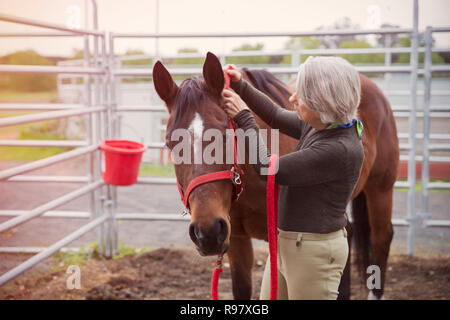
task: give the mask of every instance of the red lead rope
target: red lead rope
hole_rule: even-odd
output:
[[[268,233],[269,249],[271,278],[271,287],[270,300],[277,300],[278,279],[277,258],[277,238],[278,204],[278,185],[275,184],[275,177],[278,158],[277,154],[272,154],[270,158],[267,183],[267,219]],[[220,274],[223,270],[222,264],[223,254],[219,254],[216,262],[216,266],[213,272],[211,283],[211,294],[212,300],[218,300],[218,285]],[[225,88],[229,90],[230,80],[229,75],[225,71]],[[237,148],[234,148],[235,165],[236,164]],[[234,67],[229,64],[228,69],[234,69]],[[232,128],[232,120],[230,120],[230,128]]]
[[[269,252],[270,261],[271,281],[271,287],[270,300],[277,300],[278,279],[277,258],[277,232],[278,210],[278,194],[279,188],[277,184],[275,184],[275,176],[278,159],[278,155],[272,154],[270,158],[267,181],[267,193],[266,197],[267,203],[267,226],[268,230]]]
[[[220,274],[223,270],[222,264],[223,258],[223,254],[219,254],[217,259],[215,268],[213,272],[211,283],[211,299],[214,300],[218,300],[218,284],[220,276]],[[230,78],[227,72],[225,72],[225,89],[229,89],[230,85]],[[234,145],[234,162],[236,165],[237,150],[236,146]],[[229,125],[230,129],[233,129],[233,124],[231,118],[229,121]],[[227,69],[231,70],[235,68],[234,67],[230,65],[228,65]],[[235,142],[233,138],[233,143],[236,143]]]
[[[213,272],[211,283],[211,299],[214,300],[218,300],[218,285],[220,274],[223,270],[222,266],[223,254],[219,254],[217,259],[215,268]]]

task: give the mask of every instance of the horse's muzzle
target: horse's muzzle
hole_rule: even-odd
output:
[[[227,224],[225,220],[221,218],[216,218],[213,222],[208,228],[202,227],[196,222],[192,222],[189,227],[189,234],[191,239],[197,247],[198,252],[203,256],[212,255],[222,254],[226,252],[228,248],[228,243],[224,242],[227,238],[228,232],[228,228]]]

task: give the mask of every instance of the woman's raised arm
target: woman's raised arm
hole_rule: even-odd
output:
[[[296,112],[284,109],[279,106],[275,103],[265,94],[254,87],[248,82],[241,77],[238,81],[233,81],[234,77],[231,77],[230,87],[240,95],[240,96],[247,105],[253,111],[265,122],[272,128],[277,129],[281,132],[299,140],[302,131],[306,123],[300,120]],[[230,70],[229,74],[237,71]]]

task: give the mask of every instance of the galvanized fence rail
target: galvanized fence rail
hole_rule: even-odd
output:
[[[89,212],[75,213],[64,212],[64,217],[90,218],[91,221],[47,248],[43,248],[36,255],[4,274],[0,276],[0,286],[59,250],[96,227],[100,228],[99,249],[107,256],[111,256],[114,252],[117,239],[107,238],[108,230],[113,224],[113,213],[114,201],[112,188],[104,184],[100,176],[100,152],[98,148],[98,141],[110,136],[105,128],[107,124],[100,123],[100,114],[108,120],[107,81],[107,71],[106,34],[97,30],[72,29],[59,25],[6,15],[0,13],[0,21],[15,23],[59,31],[61,33],[1,33],[1,37],[83,37],[85,62],[83,67],[73,67],[14,65],[0,65],[0,73],[11,74],[21,74],[25,73],[40,74],[73,74],[84,76],[85,92],[83,104],[79,105],[49,104],[0,104],[0,110],[16,110],[47,111],[20,116],[16,116],[0,119],[0,127],[11,126],[26,123],[84,115],[87,117],[87,139],[83,141],[25,140],[17,141],[1,140],[0,145],[7,146],[44,146],[73,147],[73,150],[53,156],[0,171],[0,181],[23,181],[54,182],[75,181],[84,184],[79,188],[48,202],[32,210],[19,212],[2,212],[2,216],[13,215],[14,217],[0,224],[1,233],[37,217],[44,215],[51,215],[51,210],[83,195],[90,194]],[[77,157],[85,154],[87,158],[87,167],[89,171],[85,177],[25,176],[24,173]],[[90,38],[94,44],[94,63],[90,62],[89,58],[90,54],[89,43]],[[92,76],[94,80],[94,98],[90,94]],[[4,248],[12,252],[27,248]],[[96,8],[94,0],[94,22],[96,26]],[[101,44],[101,57],[99,53],[99,40]]]
[[[0,210],[0,216],[12,216],[10,220],[0,224],[0,233],[36,217],[59,217],[79,219],[91,218],[89,223],[47,248],[0,248],[4,252],[26,251],[39,253],[12,270],[0,276],[0,286],[96,227],[99,227],[99,249],[106,256],[112,256],[117,250],[117,220],[147,220],[188,221],[188,217],[173,213],[116,213],[117,189],[113,186],[105,185],[101,178],[101,156],[97,144],[106,138],[120,138],[120,114],[126,112],[166,112],[164,106],[121,106],[117,104],[116,80],[125,77],[152,77],[152,66],[141,68],[121,68],[121,61],[153,58],[154,63],[160,54],[116,57],[114,48],[115,40],[121,38],[146,38],[150,39],[169,38],[315,36],[382,34],[386,35],[403,34],[411,36],[412,42],[411,48],[390,48],[388,35],[386,48],[279,51],[271,53],[263,52],[237,52],[219,56],[224,65],[227,57],[268,55],[291,55],[291,66],[267,66],[267,70],[273,74],[296,75],[303,55],[358,54],[385,54],[385,66],[356,66],[361,73],[383,73],[388,82],[390,73],[405,73],[411,75],[410,91],[404,92],[388,91],[392,95],[411,95],[410,106],[398,106],[393,108],[396,117],[409,117],[409,133],[399,133],[399,138],[408,139],[408,144],[401,144],[401,149],[409,154],[400,158],[408,161],[408,181],[397,181],[396,187],[408,188],[407,219],[393,219],[393,225],[408,227],[408,253],[413,255],[415,229],[420,221],[427,227],[450,227],[450,220],[431,220],[428,208],[428,189],[448,189],[450,183],[429,182],[429,163],[435,161],[450,162],[450,157],[432,156],[431,152],[438,150],[450,151],[449,143],[430,143],[430,140],[450,141],[450,135],[430,133],[430,117],[449,117],[450,106],[430,107],[431,94],[449,95],[450,91],[445,90],[438,92],[431,91],[432,73],[450,72],[450,65],[432,65],[431,52],[448,52],[448,49],[433,49],[431,40],[433,32],[450,32],[450,28],[426,28],[426,48],[418,48],[417,4],[416,0],[413,29],[342,30],[332,31],[284,33],[216,34],[201,33],[191,34],[131,34],[98,32],[97,27],[97,15],[94,1],[94,30],[72,29],[52,24],[0,14],[0,20],[56,30],[64,33],[0,33],[1,37],[84,37],[84,59],[81,66],[14,66],[0,65],[0,73],[38,73],[83,76],[84,103],[77,104],[0,104],[0,110],[47,111],[34,114],[0,119],[0,127],[37,121],[83,115],[87,117],[87,139],[83,141],[24,140],[20,141],[0,140],[0,146],[49,146],[74,147],[74,150],[13,168],[0,171],[0,180],[11,182],[75,182],[84,185],[78,189],[31,210]],[[87,154],[87,176],[29,176],[27,172],[76,157]],[[84,194],[90,194],[89,211],[57,211],[53,209]],[[416,161],[422,161],[422,210],[417,214],[415,207]],[[166,184],[175,185],[176,180],[172,178],[139,177],[138,183],[157,185]],[[424,74],[425,86],[423,91],[424,105],[422,112],[417,110],[417,77]],[[392,65],[391,56],[395,53],[410,53],[411,60],[409,65]],[[168,68],[173,75],[191,75],[202,73],[199,67]],[[423,156],[417,156],[416,139],[423,139]],[[420,116],[423,120],[423,133],[418,135],[416,120]],[[421,51],[425,53],[425,63],[423,68],[419,68],[418,55]],[[160,149],[165,146],[158,141],[149,144],[148,149]],[[94,42],[94,56],[90,58],[89,38]],[[183,54],[175,57],[199,57],[199,54]]]
[[[433,66],[432,59],[432,51],[433,33],[450,33],[450,28],[435,28],[428,26],[425,32],[425,46],[424,69],[424,91],[423,114],[423,135],[422,158],[422,172],[421,181],[422,185],[421,192],[421,211],[417,214],[418,218],[413,223],[417,221],[422,223],[423,226],[427,226],[450,227],[450,221],[446,220],[431,220],[431,215],[429,208],[429,190],[436,189],[446,190],[450,189],[450,182],[430,182],[430,163],[432,160],[431,152],[436,151],[450,151],[450,144],[431,144],[429,140],[434,138],[431,133],[430,118],[432,117],[434,110],[431,106],[431,102],[432,92],[431,88],[432,80],[432,74],[438,72],[447,70],[441,66]],[[413,251],[408,253],[412,255]],[[446,140],[449,142],[450,138]]]

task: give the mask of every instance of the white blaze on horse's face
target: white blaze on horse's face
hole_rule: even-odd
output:
[[[196,112],[194,118],[190,124],[188,130],[191,131],[194,137],[194,164],[201,164],[202,162],[202,140],[204,127],[203,122],[203,120],[198,112]]]

